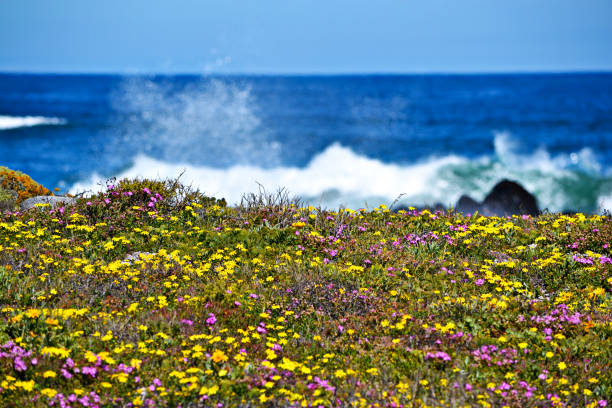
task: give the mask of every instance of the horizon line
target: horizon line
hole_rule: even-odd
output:
[[[584,74],[612,74],[612,68],[604,69],[575,69],[543,70],[495,70],[451,71],[436,70],[424,71],[334,71],[327,72],[323,71],[283,72],[232,71],[224,72],[174,71],[110,71],[103,70],[97,71],[58,71],[36,70],[0,70],[0,75],[30,75],[85,76],[89,75],[94,76],[263,76],[307,77],[312,76],[386,76],[450,76],[505,75],[548,75],[552,74],[561,75]]]

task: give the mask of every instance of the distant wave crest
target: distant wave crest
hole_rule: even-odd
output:
[[[30,127],[44,125],[63,125],[67,123],[66,119],[54,117],[34,116],[12,116],[0,115],[0,130],[17,129],[17,128]]]

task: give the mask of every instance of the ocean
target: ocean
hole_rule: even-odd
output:
[[[183,182],[236,204],[246,192],[286,190],[311,205],[327,207],[372,208],[398,201],[406,205],[454,204],[462,193],[480,200],[504,177],[518,182],[535,195],[541,208],[551,211],[573,210],[594,213],[612,209],[612,73],[571,74],[273,76],[34,75],[0,74],[0,165],[23,171],[50,189],[58,186],[63,194],[99,191],[109,177],[181,178]]]

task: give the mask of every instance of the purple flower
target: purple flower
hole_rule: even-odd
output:
[[[23,371],[27,370],[27,366],[26,365],[21,358],[22,357],[17,356],[14,360],[14,367],[16,371]]]
[[[192,326],[193,325],[193,321],[187,319],[183,319],[182,318],[181,323],[188,326]]]
[[[210,313],[208,319],[207,317],[206,323],[210,325],[214,325],[215,324],[217,320],[214,314],[212,313]]]
[[[451,358],[447,353],[440,351],[433,353],[430,352],[426,353],[425,359],[433,359],[438,358],[443,360],[444,361],[451,361]]]
[[[86,366],[82,368],[82,373],[85,375],[89,375],[94,378],[96,378],[95,377],[97,373],[97,369],[94,367],[88,367]]]
[[[483,280],[485,279],[480,278],[476,280],[475,283],[478,287],[479,286],[483,285],[485,281]]]

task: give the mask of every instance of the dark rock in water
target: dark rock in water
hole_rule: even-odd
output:
[[[477,211],[481,211],[481,204],[476,201],[470,197],[466,195],[462,195],[459,199],[455,207],[456,212],[469,213],[473,213]]]
[[[539,211],[535,197],[531,194],[518,183],[505,179],[495,185],[491,192],[488,194],[483,202],[483,212],[489,212],[496,215],[505,215],[520,214],[537,215]]]
[[[518,183],[504,179],[495,185],[481,204],[470,197],[465,195],[461,196],[455,208],[457,212],[472,213],[477,211],[481,214],[487,216],[507,216],[515,214],[539,215],[539,211],[535,197],[526,190]]]
[[[76,198],[61,196],[36,196],[23,201],[20,206],[21,210],[27,210],[33,208],[37,204],[49,204],[53,207],[59,204],[71,204],[76,202]]]
[[[535,197],[526,190],[519,183],[504,179],[496,184],[486,197],[482,203],[478,202],[467,195],[462,195],[454,208],[456,212],[467,213],[472,214],[476,212],[485,216],[508,216],[517,214],[526,214],[535,216],[540,213]],[[416,209],[420,211],[424,209],[434,210],[444,210],[445,208],[442,204],[437,203],[432,206],[420,208]],[[408,206],[400,205],[391,209],[396,212],[402,210],[408,210]]]

